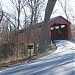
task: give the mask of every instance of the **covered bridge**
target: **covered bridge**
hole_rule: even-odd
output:
[[[50,19],[49,23],[46,37],[46,41],[53,40],[66,40],[70,38],[71,31],[70,28],[70,22],[61,16],[57,16],[57,17]],[[28,43],[34,43],[35,41],[35,37],[34,32],[37,32],[38,35],[37,38],[39,40],[42,32],[42,28],[43,22],[41,23],[39,23],[35,26],[34,24],[32,27],[28,27],[24,29],[20,30],[18,38],[19,43],[22,45],[25,43],[23,42]],[[17,39],[16,41],[17,37],[15,35],[14,37],[14,41],[16,44]],[[29,32],[29,28],[31,28],[30,34]]]
[[[47,38],[51,40],[51,39],[54,40],[66,40],[70,38],[71,31],[70,28],[70,22],[61,16],[56,16],[58,17],[53,18],[50,20],[48,29]]]

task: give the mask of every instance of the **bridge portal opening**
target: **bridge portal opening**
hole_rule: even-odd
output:
[[[68,39],[68,26],[65,24],[55,24],[51,26],[51,39],[54,40],[64,40]]]

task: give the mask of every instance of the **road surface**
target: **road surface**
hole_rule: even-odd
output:
[[[75,44],[69,41],[65,40],[59,40],[57,41],[56,39],[55,43],[56,41],[57,50],[51,54],[44,57],[38,59],[32,62],[27,63],[22,65],[7,69],[8,70],[4,70],[0,72],[0,75],[75,75]]]

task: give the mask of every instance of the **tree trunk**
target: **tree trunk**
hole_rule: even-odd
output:
[[[19,33],[20,21],[20,4],[21,4],[20,0],[18,0],[18,10],[17,8],[18,16],[18,20],[17,33],[17,57],[19,57]]]
[[[0,24],[2,20],[4,15],[4,14],[3,10],[1,13],[2,13],[0,20]]]
[[[37,22],[37,14],[38,8],[37,10],[38,6],[36,6],[34,11],[34,23],[36,27],[34,34],[34,53],[37,54],[37,45],[38,41],[37,43],[38,38],[37,40],[38,36],[38,34],[37,30],[38,32],[38,27],[36,26]],[[36,5],[38,4],[39,0],[35,0],[34,3]]]
[[[50,17],[51,15],[56,2],[56,0],[48,0],[47,6],[46,7],[44,20],[42,30],[42,34],[40,38],[39,45],[39,47],[38,52],[43,53],[44,52],[46,47],[45,48],[46,39],[46,35],[49,23]]]

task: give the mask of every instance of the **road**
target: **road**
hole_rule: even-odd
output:
[[[0,75],[75,75],[75,44],[69,41],[65,40],[59,40],[57,41],[56,39],[55,43],[56,41],[57,50],[51,54],[38,59],[32,62],[26,63],[22,65],[7,69],[8,70],[4,70],[0,72]]]

